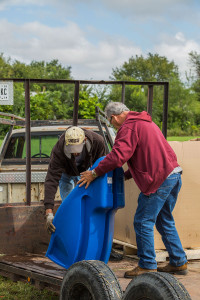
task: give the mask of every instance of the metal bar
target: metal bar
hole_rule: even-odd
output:
[[[17,121],[13,120],[6,119],[0,118],[0,124],[6,125],[17,126]]]
[[[114,143],[108,128],[107,124],[104,124],[104,126],[106,130],[108,137],[111,147],[113,147]]]
[[[17,119],[25,121],[25,119],[19,116],[17,116],[13,114],[6,113],[2,112],[0,112],[0,115],[3,116],[9,117],[13,119]]]
[[[106,148],[106,154],[110,153],[109,152],[109,149],[105,134],[103,130],[103,129],[100,118],[99,112],[99,108],[97,107],[95,108],[96,112],[96,118],[97,124],[101,134],[103,135],[101,136],[103,136]]]
[[[101,122],[102,122],[108,125],[110,124],[108,120],[107,119],[106,114],[97,106],[95,108],[97,114],[98,112],[99,117],[100,115]]]
[[[123,81],[122,86],[122,97],[121,101],[124,105],[125,101],[125,84]]]
[[[152,111],[153,97],[153,85],[149,85],[148,88],[148,96],[147,107],[147,111],[152,117]]]
[[[26,132],[26,204],[30,206],[31,204],[31,142],[30,123],[30,82],[31,81],[27,80],[25,82],[25,114]]]
[[[99,80],[101,81],[95,80],[73,80],[55,79],[29,79],[29,82],[32,83],[51,83],[70,84],[74,84],[77,82],[80,84],[94,84],[113,85],[111,84],[118,85],[118,84],[121,85],[124,83],[126,85],[164,85],[169,82],[164,82],[138,81],[107,81]],[[0,78],[0,80],[18,82],[24,82],[27,80],[25,79],[20,79],[12,78],[5,79],[7,78]]]
[[[73,119],[73,126],[77,126],[78,124],[78,116],[79,100],[79,93],[80,83],[81,82],[77,81],[75,83],[74,99],[74,104]]]
[[[162,132],[165,138],[167,138],[167,129],[168,113],[168,103],[169,87],[169,83],[165,83],[164,87],[164,91],[163,108],[163,121]]]
[[[106,130],[109,142],[110,142],[111,147],[113,147],[114,143],[109,130],[108,128],[108,124],[109,126],[110,124],[106,118],[106,116],[104,112],[97,106],[95,107],[96,113],[96,118],[97,122],[101,124],[102,127],[102,123]],[[107,145],[107,141],[105,137],[105,142]],[[109,150],[108,144],[107,147]]]

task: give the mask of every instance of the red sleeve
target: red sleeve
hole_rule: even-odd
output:
[[[116,137],[114,145],[112,151],[108,154],[106,155],[105,159],[100,162],[99,164],[95,169],[96,172],[98,176],[100,176],[108,172],[113,170],[118,167],[122,167],[132,156],[136,148],[138,141],[138,137],[135,131],[125,126],[122,126],[119,130]]]

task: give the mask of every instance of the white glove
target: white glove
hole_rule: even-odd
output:
[[[46,225],[47,231],[51,234],[53,231],[54,233],[56,229],[52,222],[53,222],[54,217],[53,213],[48,213],[46,216]]]

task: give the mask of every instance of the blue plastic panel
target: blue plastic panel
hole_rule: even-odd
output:
[[[107,263],[111,252],[114,229],[114,216],[117,209],[124,206],[124,186],[123,169],[120,168],[99,177],[93,181],[87,189],[77,186],[68,196],[63,202],[58,209],[53,222],[56,228],[56,232],[52,234],[49,246],[47,251],[46,256],[56,263],[66,268],[68,268],[74,263],[81,260],[100,260]],[[104,157],[102,157],[96,161],[91,169],[95,168]]]

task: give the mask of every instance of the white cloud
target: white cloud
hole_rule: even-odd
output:
[[[159,53],[159,54],[167,57],[170,61],[172,60],[179,66],[179,70],[182,77],[184,80],[185,73],[187,70],[187,73],[190,68],[189,63],[189,55],[188,55],[191,51],[195,51],[200,52],[200,44],[199,44],[194,40],[190,39],[186,39],[183,33],[179,32],[173,36],[169,36],[164,38],[166,39],[154,48],[155,52]]]
[[[165,15],[168,11],[172,12],[175,10],[180,15],[181,10],[186,6],[189,6],[194,0],[154,0],[148,1],[150,0],[122,0],[124,1],[118,0],[102,0],[102,1],[106,7],[113,11],[117,12],[124,17],[133,17],[137,20],[140,19],[140,20],[155,18],[153,19],[161,20],[164,14]]]
[[[49,61],[53,59],[57,59],[66,66],[72,66],[72,75],[78,79],[109,79],[113,68],[120,65],[129,58],[137,54],[141,54],[141,49],[124,39],[118,39],[116,40],[108,36],[94,45],[87,39],[84,32],[79,28],[77,24],[70,22],[64,27],[51,28],[38,22],[34,22],[21,25],[15,25],[4,20],[0,22],[0,34],[4,41],[1,47],[1,51],[13,59],[17,59],[27,63],[33,60],[42,60]]]
[[[175,36],[175,38],[177,41],[184,42],[186,41],[183,33],[182,32],[178,32]]]
[[[38,1],[32,0],[0,0],[0,11],[8,7],[21,5],[22,6],[34,5],[36,6],[53,5],[61,9],[65,6],[66,7],[73,6],[78,3],[84,4],[88,4],[94,8],[99,6],[97,4],[101,4],[105,7],[112,11],[118,12],[120,14],[126,17],[131,15],[137,17],[142,17],[146,16],[150,17],[162,14],[169,10],[173,11],[174,9],[179,11],[186,6],[190,7],[195,0],[150,0],[152,1],[146,0],[122,0],[124,1],[118,0],[66,0],[42,0]]]
[[[189,68],[188,61],[188,53],[192,51],[200,52],[200,41],[195,36],[195,29],[199,26],[189,28],[188,23],[184,24],[188,34],[184,34],[182,29],[177,21],[181,17],[181,22],[185,17],[192,18],[193,14],[198,14],[198,9],[191,14],[192,5],[195,0],[126,0],[83,0],[42,0],[38,1],[32,0],[0,0],[0,11],[7,8],[20,5],[32,9],[31,5],[44,7],[44,12],[48,13],[49,5],[55,5],[55,15],[53,15],[54,22],[58,16],[58,10],[63,11],[62,20],[63,26],[58,27],[54,26],[50,27],[38,21],[17,25],[6,20],[0,20],[1,50],[6,56],[28,63],[33,60],[42,60],[49,61],[53,59],[57,59],[66,66],[71,66],[73,78],[88,79],[108,79],[112,72],[112,68],[119,67],[132,56],[143,54],[144,55],[148,52],[155,53],[166,56],[170,61],[173,60],[179,67],[182,74]],[[71,11],[76,12],[76,3],[89,4],[91,9],[96,10],[100,7],[96,4],[102,4],[100,14],[105,9],[108,18],[110,12],[114,12],[118,14],[116,18],[116,32],[112,29],[115,35],[111,35],[108,28],[98,21],[95,28],[90,22],[89,16],[87,14],[85,24],[82,18],[80,27],[74,22],[66,22],[69,16],[71,17]],[[126,29],[130,40],[124,38],[121,32],[121,37],[117,35],[120,24],[123,20],[119,16],[128,17],[130,21],[130,27]],[[193,19],[198,24],[200,19],[195,16]],[[142,48],[142,43],[145,39],[147,46]],[[136,37],[140,45],[135,44],[134,37]],[[160,21],[158,27],[158,23],[153,22],[155,19]],[[169,21],[169,18],[174,18],[175,22]],[[134,21],[136,25],[141,22],[139,26],[135,28]],[[35,21],[39,17],[36,14]],[[85,25],[87,32],[83,30]],[[76,19],[79,16],[77,11]],[[86,11],[89,6],[85,6]],[[170,36],[165,33],[170,32]],[[49,16],[52,12],[50,9]],[[141,39],[137,37],[141,35]],[[190,35],[190,39],[186,38]]]
[[[4,10],[9,7],[21,5],[24,6],[32,4],[35,4],[35,1],[33,0],[0,0],[0,11]],[[43,1],[47,2],[45,1],[47,0],[42,0],[37,3],[38,6],[42,5]]]

